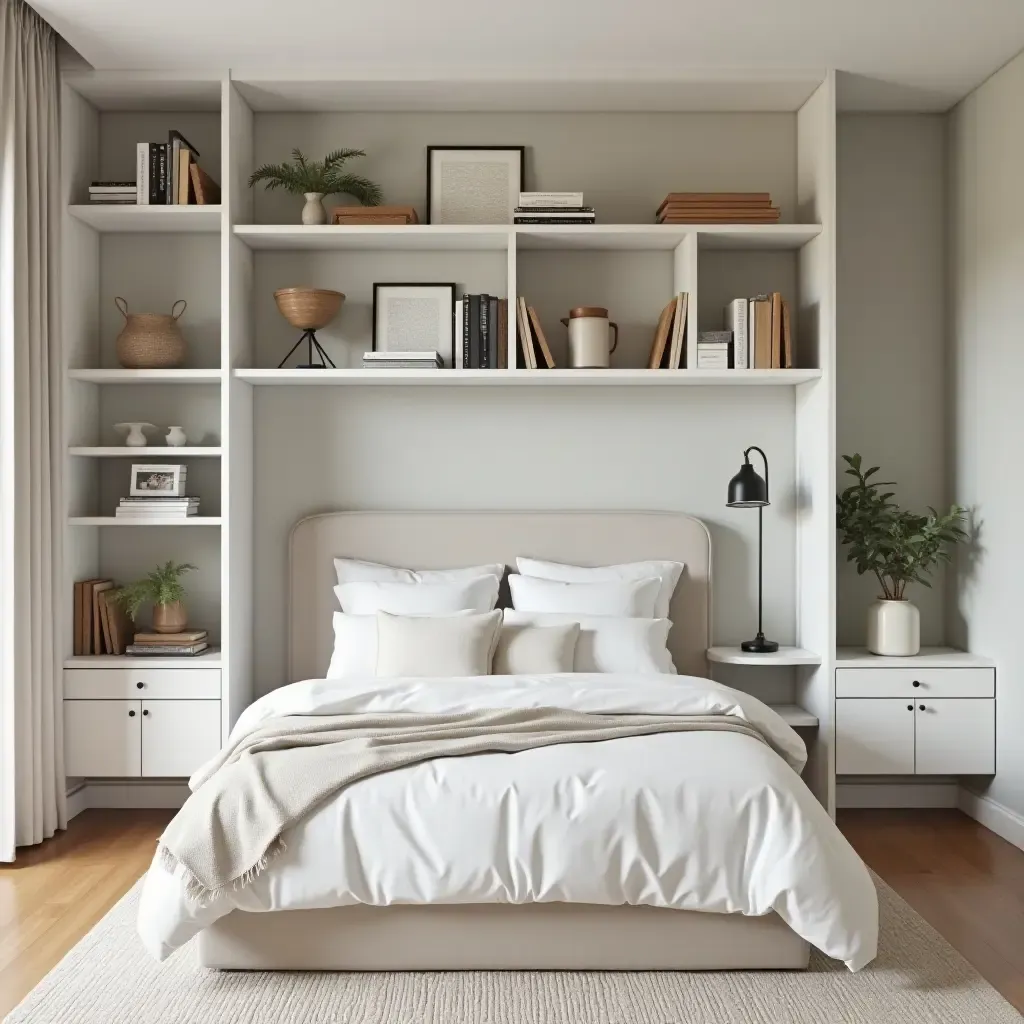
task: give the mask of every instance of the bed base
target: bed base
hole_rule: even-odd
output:
[[[199,963],[208,968],[250,970],[400,971],[437,970],[675,970],[806,969],[810,947],[774,913],[761,917],[625,906],[536,903],[523,905],[354,906],[330,909],[252,913],[235,910],[203,931],[198,937]]]

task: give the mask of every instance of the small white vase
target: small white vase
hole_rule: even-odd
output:
[[[878,599],[868,609],[868,634],[867,645],[870,652],[879,655],[897,657],[910,657],[918,654],[920,649],[920,614],[918,608],[908,600],[886,600]]]
[[[131,447],[143,447],[147,445],[147,439],[144,432],[145,429],[156,429],[155,425],[147,422],[125,422],[123,423],[114,424],[114,428],[120,432],[125,433],[125,445]]]
[[[166,445],[176,447],[184,446],[187,442],[187,436],[181,426],[169,426],[166,435]]]
[[[303,194],[306,201],[302,211],[301,221],[305,225],[316,225],[325,224],[327,220],[327,214],[322,202],[325,194],[312,192]]]

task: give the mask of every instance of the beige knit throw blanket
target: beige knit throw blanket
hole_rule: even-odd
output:
[[[188,898],[204,906],[225,889],[245,886],[261,873],[272,858],[284,848],[281,835],[341,789],[363,778],[437,758],[500,752],[509,754],[559,744],[602,741],[667,732],[714,731],[740,733],[765,741],[758,730],[745,721],[727,716],[666,716],[580,713],[553,708],[491,710],[454,714],[418,714],[406,713],[276,717],[224,749],[202,776],[193,780],[194,791],[160,838],[159,857],[170,872],[181,866]]]

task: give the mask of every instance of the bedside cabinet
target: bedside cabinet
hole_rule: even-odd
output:
[[[949,649],[923,649],[918,656],[907,658],[878,657],[858,649],[840,649],[836,661],[835,741],[836,775],[990,775],[995,773],[995,668],[988,659]]]
[[[87,667],[74,667],[63,670],[65,773],[72,778],[167,778],[188,777],[221,748],[221,675],[218,655],[214,654],[179,667],[165,659],[158,659],[163,667],[155,668],[141,659],[104,657],[68,659],[71,665],[93,662]]]

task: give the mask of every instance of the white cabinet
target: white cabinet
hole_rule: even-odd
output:
[[[904,699],[867,699],[836,700],[836,773],[842,775],[909,775],[915,772],[915,719],[914,704]]]
[[[995,701],[989,700],[940,698],[920,700],[915,708],[916,732],[916,774],[993,774],[995,770]]]
[[[188,776],[220,750],[220,702],[204,700],[142,700],[142,747],[141,774],[145,777],[177,777]]]
[[[65,772],[68,777],[138,777],[141,772],[141,701],[64,700]]]

